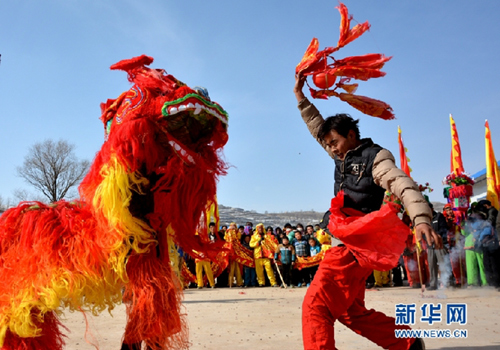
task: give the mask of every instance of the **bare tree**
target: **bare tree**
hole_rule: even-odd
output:
[[[13,191],[13,195],[14,199],[17,202],[30,201],[38,201],[44,203],[48,202],[46,198],[40,193],[38,192],[34,193],[23,188],[18,188]]]
[[[47,140],[41,143],[35,143],[30,149],[26,157],[22,166],[17,168],[18,175],[39,191],[52,202],[57,201],[65,197],[70,189],[82,180],[90,164],[88,160],[78,160],[73,152],[75,147],[64,140],[60,140],[56,143],[51,140]]]
[[[9,208],[10,204],[10,203],[9,199],[5,200],[4,199],[0,194],[0,213],[2,213]]]

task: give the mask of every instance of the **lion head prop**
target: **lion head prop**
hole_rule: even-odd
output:
[[[101,105],[106,140],[79,188],[81,200],[72,202],[61,201],[48,205],[36,202],[25,202],[5,212],[0,219],[0,349],[61,349],[64,342],[58,319],[62,306],[79,311],[90,311],[95,314],[113,307],[124,299],[127,304],[127,324],[123,343],[134,344],[144,341],[151,349],[184,348],[188,346],[187,332],[180,308],[181,288],[171,269],[168,255],[169,245],[176,244],[195,257],[199,255],[214,257],[221,247],[208,243],[208,209],[216,203],[216,185],[218,177],[225,174],[226,167],[220,153],[228,138],[227,131],[228,116],[221,106],[211,100],[206,89],[189,87],[163,70],[148,68],[154,59],[144,55],[128,60],[121,61],[110,68],[126,71],[133,86],[114,100],[109,100]]]

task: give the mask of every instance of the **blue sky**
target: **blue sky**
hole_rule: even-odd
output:
[[[299,115],[293,93],[294,69],[312,38],[317,36],[321,48],[337,45],[340,15],[333,0],[303,1],[110,1],[0,1],[0,135],[1,197],[12,198],[14,189],[30,189],[15,173],[32,144],[47,139],[65,139],[76,145],[76,156],[91,160],[103,142],[99,103],[115,97],[130,87],[124,72],[110,71],[109,66],[119,60],[145,54],[155,57],[152,67],[163,68],[190,86],[205,85],[213,99],[229,112],[229,141],[225,149],[225,158],[231,165],[228,175],[220,180],[218,195],[221,204],[259,211],[326,210],[333,194],[333,162],[309,134]],[[360,133],[392,151],[398,160],[397,125],[401,126],[415,180],[420,183],[429,182],[434,189],[430,200],[443,201],[441,179],[448,174],[451,144],[449,113],[453,114],[458,129],[466,172],[474,173],[484,168],[484,120],[489,119],[497,159],[500,153],[500,71],[498,64],[500,53],[500,2],[495,0],[469,1],[377,1],[345,0],[356,22],[371,22],[371,31],[335,54],[338,58],[375,52],[394,57],[385,65],[386,77],[360,83],[358,94],[383,100],[393,107],[397,120],[385,121],[363,115],[345,103],[335,99],[314,102],[325,116],[344,111],[360,119]]]

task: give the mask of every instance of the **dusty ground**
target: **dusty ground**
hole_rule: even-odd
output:
[[[187,311],[192,345],[191,349],[250,349],[255,350],[278,349],[302,349],[301,328],[301,304],[306,288],[291,289],[255,288],[244,289],[236,288],[218,289],[188,290],[185,294],[184,305]],[[425,339],[427,349],[474,349],[489,350],[500,349],[500,292],[493,289],[464,289],[426,292],[423,299],[419,290],[406,287],[397,287],[366,292],[366,307],[382,311],[389,315],[395,316],[395,305],[399,303],[417,303],[417,311],[422,303],[440,303],[444,306],[449,303],[467,303],[467,326],[439,324],[435,323],[431,326],[418,320],[413,328],[428,329],[467,329],[469,336],[465,339]],[[124,306],[119,306],[113,313],[113,318],[107,313],[97,317],[88,317],[91,328],[100,349],[104,350],[119,349],[125,323]],[[64,323],[71,331],[66,348],[74,350],[95,349],[84,340],[85,331],[85,322],[82,313],[67,313]],[[372,343],[341,325],[336,323],[335,337],[338,349],[381,349]]]

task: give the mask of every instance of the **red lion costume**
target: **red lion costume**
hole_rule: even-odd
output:
[[[114,64],[111,69],[125,70],[133,87],[118,97],[101,105],[106,140],[79,188],[81,200],[73,202],[62,201],[47,205],[36,202],[25,202],[5,212],[0,218],[0,349],[62,349],[64,341],[58,316],[62,313],[61,305],[73,310],[88,311],[96,314],[106,309],[110,310],[124,299],[127,304],[127,323],[123,343],[135,347],[143,341],[151,349],[185,348],[189,346],[186,324],[180,309],[182,293],[179,281],[171,269],[168,253],[169,244],[177,244],[194,257],[201,253],[214,259],[220,246],[208,244],[206,209],[215,203],[217,177],[226,173],[226,167],[220,153],[227,140],[227,114],[218,104],[211,101],[205,88],[192,89],[164,71],[146,67],[154,60],[144,55]]]

